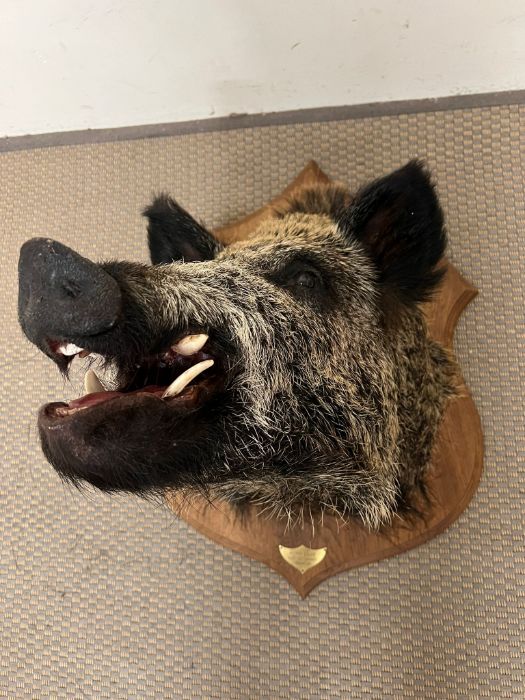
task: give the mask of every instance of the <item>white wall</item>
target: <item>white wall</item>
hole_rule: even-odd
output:
[[[301,108],[525,88],[525,0],[32,0],[0,0],[0,135],[7,135],[176,121],[247,112],[252,113]]]

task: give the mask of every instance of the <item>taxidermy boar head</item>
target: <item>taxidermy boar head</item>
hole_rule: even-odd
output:
[[[419,162],[412,162],[351,196],[343,186],[325,185],[303,190],[244,241],[224,247],[168,195],[158,196],[146,210],[152,266],[129,262],[93,263],[60,243],[43,238],[26,241],[20,255],[19,319],[26,336],[66,374],[74,356],[97,358],[107,376],[100,380],[90,367],[86,374],[86,395],[73,401],[46,404],[39,412],[38,425],[44,454],[62,477],[78,485],[86,481],[102,490],[157,494],[169,489],[203,493],[238,505],[255,504],[273,516],[293,517],[315,512],[357,517],[375,529],[410,501],[412,489],[422,486],[445,402],[454,391],[455,365],[443,348],[429,339],[419,303],[427,299],[442,278],[438,265],[446,245],[442,213],[427,172]]]

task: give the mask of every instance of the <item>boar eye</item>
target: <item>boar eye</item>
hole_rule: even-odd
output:
[[[300,295],[315,293],[323,288],[323,279],[321,274],[315,267],[303,263],[299,264],[294,263],[279,271],[279,273],[273,275],[273,281],[283,288],[288,290],[293,293]]]
[[[304,271],[300,272],[294,277],[288,281],[288,286],[292,285],[298,287],[309,289],[314,289],[318,282],[318,275],[310,271]]]

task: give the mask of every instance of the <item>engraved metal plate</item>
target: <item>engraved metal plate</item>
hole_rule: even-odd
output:
[[[326,557],[327,547],[316,549],[309,548],[303,545],[293,548],[289,548],[279,544],[279,550],[281,555],[286,562],[298,570],[303,574],[308,570],[317,565]]]

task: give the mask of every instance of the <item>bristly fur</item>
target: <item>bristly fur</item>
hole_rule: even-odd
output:
[[[325,214],[335,221],[341,220],[351,204],[352,198],[350,193],[346,187],[341,183],[329,183],[306,187],[288,196],[286,203],[274,206],[274,215],[279,218],[283,218],[291,213],[316,214]]]
[[[130,263],[105,263],[101,267],[117,281],[123,298],[123,321],[97,349],[122,373],[142,356],[195,329],[209,333],[212,350],[221,358],[227,385],[196,412],[181,415],[155,399],[116,412],[114,401],[81,421],[67,440],[58,431],[41,434],[45,453],[60,473],[72,481],[84,480],[106,490],[126,490],[148,495],[170,488],[227,500],[236,505],[255,504],[266,514],[292,521],[320,513],[358,518],[370,528],[379,528],[410,503],[414,489],[424,486],[435,438],[447,402],[456,390],[456,364],[448,352],[430,338],[418,303],[429,298],[442,276],[438,266],[446,245],[443,217],[429,173],[416,160],[352,195],[340,184],[303,189],[245,240],[224,248],[174,200],[162,194],[146,211],[153,267]]]

